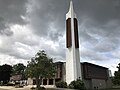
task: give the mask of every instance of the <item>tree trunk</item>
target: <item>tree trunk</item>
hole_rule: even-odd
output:
[[[42,78],[40,78],[40,86],[42,83]]]
[[[42,78],[39,79],[39,77],[36,77],[36,82],[37,88],[40,88],[40,86],[42,82]]]
[[[36,77],[36,82],[37,88],[40,88],[40,84],[39,77]]]

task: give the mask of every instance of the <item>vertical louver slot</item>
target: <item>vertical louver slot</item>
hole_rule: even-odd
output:
[[[74,18],[74,32],[75,44],[75,48],[79,48],[79,44],[78,31],[78,25],[77,20],[78,19]]]
[[[68,18],[66,21],[66,47],[68,48],[72,46],[72,41],[71,28],[71,18]]]

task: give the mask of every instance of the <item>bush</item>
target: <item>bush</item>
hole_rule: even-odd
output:
[[[76,89],[85,90],[85,86],[83,82],[84,81],[78,80],[74,81],[73,81],[69,84],[69,88],[72,89]]]
[[[61,88],[67,88],[67,83],[63,81],[58,81],[60,82],[56,82],[56,87]]]

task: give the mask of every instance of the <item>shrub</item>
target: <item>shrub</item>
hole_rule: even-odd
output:
[[[76,89],[85,90],[85,86],[83,82],[84,81],[78,80],[74,81],[73,81],[69,84],[69,88],[72,89]]]
[[[56,82],[56,87],[61,88],[67,88],[67,83],[64,81],[58,81],[60,82]]]

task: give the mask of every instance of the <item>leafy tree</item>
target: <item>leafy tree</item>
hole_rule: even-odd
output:
[[[22,79],[25,79],[25,72],[26,66],[23,65],[25,64],[19,63],[14,65],[13,64],[13,68],[12,73],[13,71],[12,75],[22,75]]]
[[[120,62],[117,67],[118,69],[118,71],[115,71],[113,80],[112,80],[115,85],[120,85]]]
[[[53,59],[48,57],[46,53],[44,52],[46,51],[41,50],[43,51],[39,51],[35,56],[35,57],[32,58],[30,62],[29,61],[26,69],[26,72],[29,77],[35,77],[36,78],[36,82],[37,88],[39,88],[42,80],[42,78],[50,78],[54,76],[55,72],[53,61]]]
[[[10,79],[10,78],[12,71],[12,66],[6,64],[1,66],[0,67],[0,81],[3,81],[3,84],[7,84],[7,83]]]

